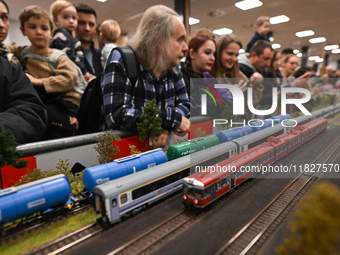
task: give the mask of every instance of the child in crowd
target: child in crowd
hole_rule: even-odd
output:
[[[48,13],[39,7],[31,5],[22,10],[19,17],[22,34],[27,37],[31,43],[30,47],[11,45],[10,50],[19,58],[22,65],[25,70],[28,77],[44,103],[48,114],[48,129],[43,137],[44,140],[49,139],[64,137],[74,133],[78,123],[76,118],[74,117],[80,105],[81,94],[73,90],[77,80],[78,72],[75,66],[65,54],[60,55],[56,60],[55,67],[48,61],[56,50],[48,47],[53,34],[53,23]]]
[[[119,25],[115,20],[109,19],[110,20],[106,20],[101,24],[100,29],[100,40],[101,42],[104,46],[101,53],[101,59],[102,67],[104,68],[107,59],[112,49],[118,46],[116,42],[120,36],[121,32],[120,26]]]
[[[261,16],[257,18],[257,24],[256,22],[257,28],[257,30],[254,35],[251,39],[247,45],[245,52],[249,52],[253,45],[259,40],[264,40],[269,41],[269,39],[267,35],[269,33],[270,29],[270,17],[266,16]]]
[[[77,13],[76,9],[70,2],[63,0],[57,0],[51,5],[50,10],[54,22],[57,27],[54,31],[54,35],[49,45],[50,48],[55,48],[60,50],[66,53],[69,58],[79,67],[86,81],[88,82],[94,77],[86,71],[83,52],[81,48],[81,44],[79,40],[73,37],[72,32],[76,30],[77,24]]]

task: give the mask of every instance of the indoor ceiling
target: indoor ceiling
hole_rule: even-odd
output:
[[[191,0],[191,12],[190,16],[199,19],[200,23],[191,26],[191,35],[195,34],[198,29],[203,28],[217,29],[225,27],[231,29],[243,42],[244,48],[253,35],[256,28],[255,23],[258,16],[265,15],[272,17],[280,15],[286,15],[291,19],[287,22],[271,26],[274,39],[273,43],[277,43],[281,45],[280,51],[285,48],[292,48],[301,51],[303,46],[308,46],[308,56],[322,56],[322,43],[313,44],[309,43],[309,38],[320,37],[325,37],[327,40],[327,45],[340,44],[340,0],[262,0],[263,5],[260,7],[244,11],[235,7],[236,0]],[[114,19],[118,21],[123,31],[129,37],[133,35],[144,11],[149,7],[156,4],[162,4],[174,9],[174,0],[108,0],[104,3],[93,0],[82,0],[81,3],[87,4],[96,10],[99,24],[106,19]],[[34,4],[38,5],[47,10],[54,0],[11,0],[7,0],[10,10],[10,20],[17,19],[22,8],[28,5]],[[316,33],[312,36],[301,38],[294,35],[297,31],[312,30]],[[329,61],[337,62],[340,61],[340,54],[332,54],[330,50],[325,52],[329,55]],[[314,61],[309,61],[308,64],[313,65]]]

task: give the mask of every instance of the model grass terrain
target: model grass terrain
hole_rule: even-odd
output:
[[[92,209],[84,213],[66,219],[60,222],[53,224],[46,228],[31,234],[7,244],[0,247],[0,254],[5,255],[10,255],[19,254],[25,251],[33,248],[51,241],[66,234],[76,230],[84,226],[89,224],[98,218],[94,213]]]

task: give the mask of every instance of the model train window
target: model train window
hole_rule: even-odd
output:
[[[217,189],[220,189],[221,188],[221,184],[220,180],[217,184]]]
[[[211,190],[211,188],[209,187],[205,189],[204,192],[204,196],[206,197],[210,196]]]
[[[194,196],[197,197],[202,198],[203,196],[203,190],[195,189],[194,190]]]
[[[234,156],[234,151],[232,150],[231,149],[230,154],[231,157]]]
[[[132,199],[134,200],[147,194],[153,191],[161,188],[179,180],[189,175],[189,170],[187,169],[183,169],[185,170],[176,173],[144,186],[139,188],[132,191]]]
[[[112,207],[115,207],[117,204],[116,198],[115,197],[112,201]]]
[[[120,203],[123,204],[127,202],[127,194],[126,193],[120,196]]]
[[[194,194],[194,188],[190,187],[188,187],[187,194],[191,196],[195,195]]]
[[[226,179],[222,179],[222,186],[223,188],[226,184]]]

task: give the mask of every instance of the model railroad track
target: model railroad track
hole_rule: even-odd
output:
[[[24,253],[24,254],[47,255],[53,255],[58,254],[70,248],[79,243],[84,241],[93,236],[97,234],[103,230],[103,227],[100,225],[95,221],[94,222],[80,229],[46,244],[42,246],[37,247],[39,248],[32,249]]]
[[[43,220],[43,216],[40,216],[34,220],[33,221],[32,223],[33,225],[29,227],[25,224],[21,226],[22,230],[20,229],[13,229],[14,233],[10,234],[11,230],[7,231],[10,232],[5,236],[0,238],[0,246],[6,244],[35,232],[45,228],[53,224],[60,222],[65,219],[80,214],[89,210],[92,208],[91,205],[87,205],[74,209],[66,214],[61,215],[54,218],[50,220],[44,221],[46,222],[40,222]],[[30,224],[29,222],[28,225]]]
[[[191,211],[185,210],[177,214],[168,220],[160,224],[127,243],[108,254],[108,255],[125,254],[131,254],[135,255],[140,254],[146,254],[152,252],[168,241],[186,230],[195,223],[207,213],[212,210],[208,210],[204,211],[199,214]],[[215,207],[229,199],[235,196],[240,192],[245,189],[250,185],[258,180],[257,177],[256,179],[252,179],[246,182],[233,192],[219,200],[211,205],[210,209]]]
[[[119,254],[142,254],[161,242],[172,235],[173,235],[178,231],[182,232],[183,230],[187,228],[195,221],[198,216],[190,211],[184,210],[171,218],[146,232],[140,236],[134,239],[126,244],[111,252],[110,255]]]
[[[313,173],[302,173],[295,179],[275,198],[270,202],[268,206],[257,215],[220,249],[216,254],[240,255],[251,254],[256,254],[262,246],[275,230],[283,221],[298,202],[300,201],[303,196],[316,181],[318,172]],[[321,162],[328,163],[334,162],[335,156],[339,154],[340,146],[338,145],[339,137],[314,160],[312,164],[316,164]],[[332,150],[332,154],[328,152]]]

